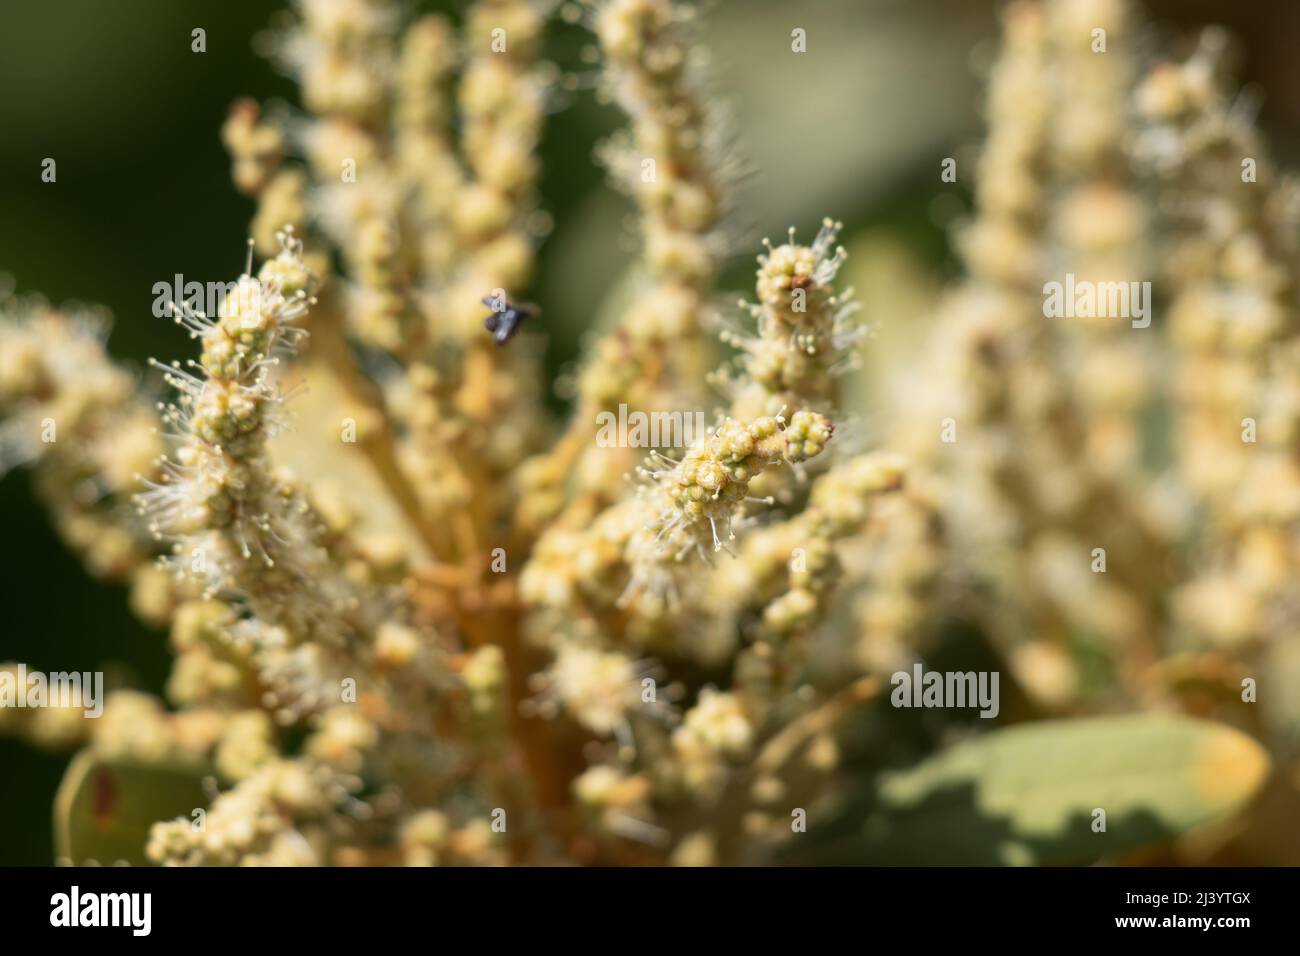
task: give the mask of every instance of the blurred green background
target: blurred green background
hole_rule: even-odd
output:
[[[239,96],[294,101],[294,85],[254,52],[254,38],[284,5],[256,0],[0,0],[0,274],[9,273],[19,291],[39,291],[55,303],[75,300],[105,304],[116,316],[109,349],[140,368],[146,356],[185,356],[190,343],[170,322],[152,316],[153,285],[178,273],[199,281],[226,281],[239,272],[252,203],[235,193],[217,133],[231,101]],[[741,290],[750,282],[758,238],[794,226],[811,231],[825,214],[845,220],[849,241],[884,235],[916,260],[944,273],[952,268],[941,225],[964,207],[965,194],[937,182],[943,156],[973,157],[978,141],[978,70],[992,55],[996,4],[980,0],[724,0],[706,8],[718,93],[735,106],[738,155],[751,172],[738,187],[734,255],[722,288]],[[165,638],[130,617],[122,588],[92,582],[54,535],[20,470],[0,479],[0,660],[20,660],[39,670],[106,670],[110,684],[161,692],[168,666]],[[534,297],[543,307],[552,375],[571,362],[594,314],[635,253],[629,205],[609,190],[590,153],[619,120],[589,96],[558,91],[543,147],[545,204],[557,224],[543,251]],[[1269,90],[1263,119],[1279,156],[1292,156],[1300,98],[1292,49],[1300,34],[1300,4],[1164,0],[1147,5],[1155,22],[1142,39],[1153,44],[1201,22],[1226,22],[1242,39],[1245,75]],[[67,756],[40,753],[0,738],[0,864],[52,863],[50,804]],[[556,24],[550,51],[566,70],[590,78],[581,30]],[[790,53],[790,30],[807,30],[808,53]],[[41,163],[47,156],[57,161],[57,183],[41,183]],[[413,3],[413,10],[445,9],[458,16],[464,3]],[[206,53],[191,53],[191,30],[206,29]]]

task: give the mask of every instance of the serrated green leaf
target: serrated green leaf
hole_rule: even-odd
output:
[[[109,762],[84,749],[69,763],[53,804],[57,861],[81,866],[93,862],[108,865],[124,862],[136,865],[149,864],[144,852],[149,830],[154,822],[189,816],[195,808],[206,807],[207,801],[198,770]]]

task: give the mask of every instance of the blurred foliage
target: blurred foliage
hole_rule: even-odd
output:
[[[1222,725],[1175,716],[1141,714],[1038,722],[998,730],[958,744],[908,770],[882,774],[874,790],[847,802],[831,821],[798,846],[796,859],[887,865],[1034,865],[1083,864],[1172,838],[1213,821],[1227,818],[1256,793],[1270,768],[1264,748],[1244,734]]]
[[[148,865],[144,850],[150,828],[157,820],[191,816],[192,808],[204,804],[206,799],[199,774],[185,769],[108,762],[85,750],[71,760],[54,804],[56,859],[78,865],[90,863]]]

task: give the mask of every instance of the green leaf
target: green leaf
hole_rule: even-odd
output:
[[[190,816],[194,809],[207,806],[201,771],[170,766],[151,766],[107,761],[86,749],[71,760],[53,804],[57,861],[81,866],[92,862],[108,865],[123,862],[141,866],[149,863],[144,853],[150,827],[155,822]]]
[[[876,864],[1029,865],[1086,863],[1174,837],[1197,826],[1229,817],[1257,792],[1269,772],[1269,757],[1255,740],[1225,725],[1172,715],[1132,715],[1030,723],[996,731],[953,747],[907,771],[882,774],[873,795],[844,810],[824,850],[843,859]],[[1094,830],[1097,809],[1105,812],[1105,832]],[[845,823],[857,832],[848,838]]]

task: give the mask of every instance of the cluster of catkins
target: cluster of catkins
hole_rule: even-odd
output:
[[[249,263],[214,317],[174,306],[200,357],[160,367],[176,398],[156,408],[103,350],[102,322],[27,300],[6,302],[0,328],[2,463],[30,463],[61,531],[97,574],[129,581],[136,612],[169,630],[176,661],[163,702],[121,689],[96,722],[62,710],[0,712],[0,726],[49,745],[83,743],[104,759],[189,768],[211,792],[202,828],[186,817],[153,826],[146,855],[166,864],[734,863],[766,859],[832,791],[841,760],[837,728],[958,620],[978,628],[1023,690],[1030,715],[1152,704],[1247,721],[1233,708],[1241,678],[1274,665],[1300,619],[1300,352],[1293,203],[1223,75],[1224,39],[1212,31],[1184,62],[1139,63],[1138,24],[1125,0],[1020,0],[1006,10],[1003,48],[990,76],[987,142],[977,171],[973,214],[954,235],[967,275],[940,304],[923,357],[871,413],[881,451],[861,451],[840,386],[862,338],[833,221],[804,243],[794,233],[759,256],[753,300],[730,312],[715,305],[733,160],[697,49],[694,7],[671,0],[588,0],[557,12],[592,29],[602,65],[600,94],[630,119],[600,155],[636,205],[642,236],[637,289],[616,325],[593,342],[575,378],[572,418],[556,430],[540,402],[536,309],[518,306],[549,224],[537,191],[537,145],[558,71],[539,56],[551,5],[533,0],[473,0],[458,30],[439,15],[409,21],[394,0],[296,0],[297,16],[276,31],[275,55],[300,82],[303,113],[274,115],[242,100],[222,129],[238,189],[257,200]],[[1148,328],[1116,318],[1044,318],[1042,284],[1069,273],[1082,282],[1158,280],[1162,306]],[[712,426],[684,448],[611,447],[597,439],[597,421],[619,410],[707,409]],[[1174,453],[1161,462],[1149,434],[1163,428]],[[719,366],[710,347],[719,337],[735,354]]]
[[[1142,27],[1125,0],[1055,0],[1007,7],[1003,51],[990,76],[988,140],[979,166],[974,215],[955,234],[968,276],[942,303],[913,383],[891,397],[897,411],[893,445],[939,479],[952,560],[945,570],[973,593],[961,600],[1005,656],[1022,686],[1046,713],[1135,702],[1217,716],[1277,741],[1292,739],[1296,718],[1284,689],[1295,681],[1300,612],[1300,305],[1297,301],[1296,188],[1272,162],[1253,125],[1254,99],[1235,90],[1227,76],[1229,46],[1222,30],[1207,29],[1183,60],[1140,62]],[[1048,283],[1065,283],[1145,293],[1144,315],[1078,311],[1047,317]],[[1246,680],[1274,688],[1261,708],[1242,705]]]

